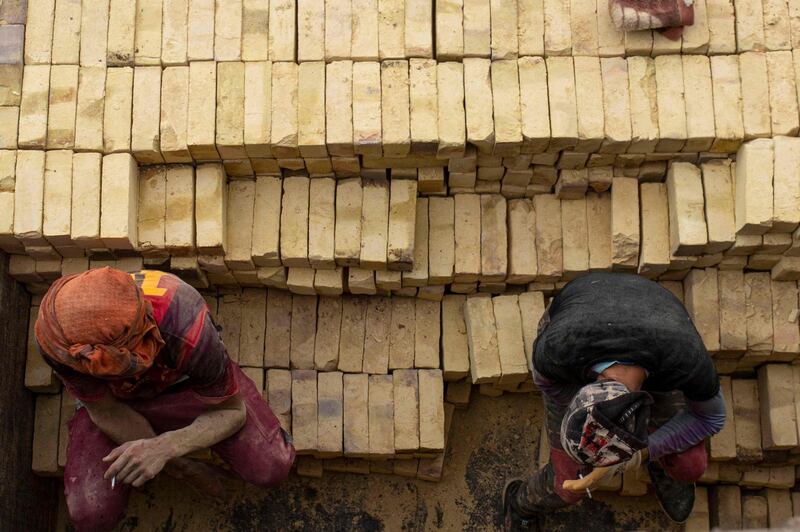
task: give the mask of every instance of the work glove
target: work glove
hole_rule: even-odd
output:
[[[612,20],[617,28],[623,31],[632,31],[654,29],[659,29],[667,37],[676,41],[681,35],[683,26],[692,25],[694,20],[693,0],[609,0],[609,10]]]

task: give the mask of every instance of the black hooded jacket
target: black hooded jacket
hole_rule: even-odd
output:
[[[536,340],[533,365],[538,373],[552,381],[581,385],[594,381],[596,376],[590,368],[600,362],[614,360],[639,365],[648,371],[643,390],[660,391],[681,390],[690,401],[704,401],[713,398],[719,391],[719,380],[712,361],[683,304],[671,293],[655,282],[630,274],[596,272],[585,275],[568,283],[553,300],[549,308],[550,323]]]

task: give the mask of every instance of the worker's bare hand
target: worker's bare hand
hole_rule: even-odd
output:
[[[164,443],[156,438],[142,439],[124,443],[113,450],[102,460],[110,464],[104,476],[105,480],[116,476],[116,481],[130,484],[135,487],[140,487],[145,483],[156,476],[164,467],[167,462],[173,457]]]

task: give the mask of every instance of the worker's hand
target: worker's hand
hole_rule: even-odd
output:
[[[566,480],[562,483],[562,488],[569,491],[576,492],[582,492],[593,487],[593,485],[599,482],[609,474],[613,473],[614,466],[609,467],[596,467],[589,473],[582,478]]]
[[[174,457],[165,443],[157,438],[130,441],[123,444],[114,449],[102,460],[110,464],[103,478],[110,479],[116,476],[116,481],[130,484],[135,487],[140,487],[145,483],[156,476],[164,467],[167,462]]]
[[[634,454],[631,459],[623,463],[623,471],[631,471],[636,470],[646,465],[648,460],[649,455],[648,448],[645,447]]]

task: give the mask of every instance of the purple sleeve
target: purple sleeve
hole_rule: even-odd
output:
[[[705,401],[687,401],[687,410],[676,415],[652,434],[650,435],[648,447],[650,459],[656,459],[669,454],[679,453],[693,446],[721,430],[725,422],[726,414],[725,404],[721,390],[714,397]]]
[[[581,387],[580,385],[561,383],[550,379],[542,375],[534,369],[533,372],[533,379],[535,384],[539,390],[550,398],[554,403],[565,406],[568,405],[571,400]]]

